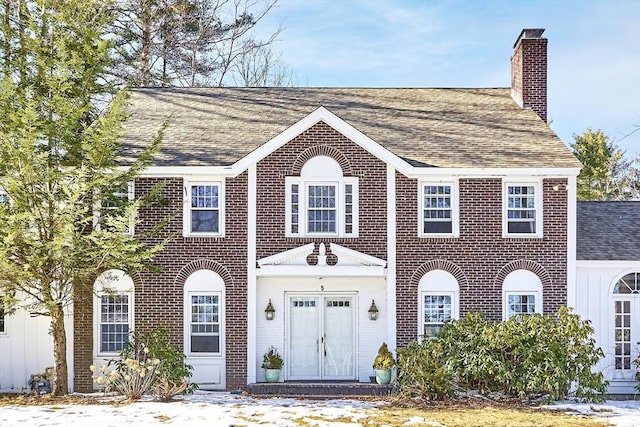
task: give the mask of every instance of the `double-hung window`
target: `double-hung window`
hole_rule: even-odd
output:
[[[127,294],[114,294],[110,295],[102,295],[100,298],[100,353],[107,353],[118,352],[124,349],[128,341],[130,329],[130,317],[131,303]]]
[[[458,235],[457,218],[457,196],[455,183],[451,182],[422,182],[421,185],[419,233],[422,237],[452,237]]]
[[[542,204],[541,191],[539,183],[530,182],[532,183],[505,183],[504,190],[505,204],[504,232],[505,236],[512,237],[542,237]]]
[[[98,229],[113,231],[121,230],[126,234],[133,235],[134,227],[134,218],[127,216],[127,210],[129,206],[134,199],[134,184],[131,182],[121,184],[99,195],[100,203],[95,215],[94,225]]]
[[[422,292],[423,314],[423,334],[424,338],[434,338],[438,337],[445,322],[449,321],[453,318],[454,302],[454,292],[442,292],[438,293],[426,292]]]
[[[459,286],[455,277],[447,271],[436,269],[428,272],[421,279],[418,285],[418,294],[419,298],[418,303],[418,333],[421,338],[429,339],[438,337],[446,322],[459,318]]]
[[[358,237],[358,179],[354,177],[343,177],[341,168],[333,159],[323,156],[317,156],[307,162],[303,169],[300,177],[286,177],[286,235],[293,237],[316,236],[323,235],[341,237]]]
[[[518,315],[537,313],[537,306],[536,301],[537,297],[537,293],[524,293],[506,292],[506,300],[507,308],[506,317],[509,318]]]
[[[219,236],[223,235],[223,225],[224,221],[223,204],[223,187],[222,182],[188,182],[186,185],[187,199],[185,205],[184,230],[185,236]]]
[[[134,318],[134,283],[130,276],[119,270],[109,270],[100,275],[94,284],[95,296],[94,310],[95,356],[110,355],[116,354],[125,348],[129,340],[129,334],[133,330]]]
[[[220,354],[220,293],[201,293],[193,293],[189,294],[190,302],[190,353],[205,353]]]
[[[503,283],[503,317],[505,320],[518,315],[524,315],[538,313],[542,313],[542,307],[543,287],[540,278],[533,272],[526,270],[515,270],[506,276]]]

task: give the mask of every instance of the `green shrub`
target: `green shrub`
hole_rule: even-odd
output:
[[[393,355],[388,348],[387,344],[383,342],[379,348],[378,353],[374,360],[372,367],[375,369],[383,370],[386,369],[392,369],[396,363]]]
[[[395,384],[395,391],[402,397],[415,399],[434,400],[453,395],[454,391],[454,380],[453,373],[445,364],[442,342],[437,339],[425,340],[419,341],[413,340],[403,349],[399,350],[397,363],[398,367],[398,372]]]
[[[283,359],[279,354],[275,347],[271,346],[268,350],[263,356],[263,360],[262,367],[264,369],[282,369],[283,363],[284,363]]]
[[[192,393],[197,389],[197,384],[188,382],[192,374],[193,367],[185,363],[186,357],[183,352],[169,341],[167,331],[162,328],[157,328],[149,332],[132,332],[129,341],[126,346],[120,353],[120,358],[110,361],[108,365],[101,368],[100,374],[94,374],[94,381],[105,386],[105,391],[114,391],[131,399],[139,399],[143,395],[153,391],[158,396],[160,400],[167,401],[179,394]],[[96,367],[92,365],[92,371],[97,372]]]
[[[500,391],[509,395],[525,398],[547,395],[556,400],[566,398],[572,388],[576,397],[594,400],[600,398],[606,391],[607,383],[600,372],[595,373],[591,370],[603,355],[602,350],[596,347],[592,335],[594,331],[588,321],[583,321],[564,306],[554,316],[537,314],[512,317],[504,322],[492,322],[479,313],[471,313],[459,320],[445,325],[440,336],[447,366],[454,374],[462,387],[483,391]]]
[[[539,314],[516,316],[504,322],[495,322],[478,313],[470,313],[458,320],[446,323],[437,339],[413,341],[405,348],[399,351],[396,390],[400,395],[413,398],[436,399],[451,395],[454,389],[474,389],[482,393],[497,392],[523,399],[545,397],[555,400],[567,398],[570,394],[582,399],[597,400],[602,398],[608,385],[601,372],[591,372],[593,368],[603,355],[602,349],[596,347],[592,335],[594,331],[589,322],[581,320],[567,308],[561,308],[556,314],[543,316]]]

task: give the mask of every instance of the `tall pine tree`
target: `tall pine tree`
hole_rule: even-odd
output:
[[[138,237],[126,233],[142,201],[129,202],[124,200],[120,209],[111,209],[101,221],[104,226],[95,228],[98,211],[104,217],[107,211],[94,209],[100,197],[104,198],[134,179],[141,169],[148,165],[159,148],[161,131],[136,163],[125,171],[115,166],[122,128],[124,94],[117,95],[106,112],[99,115],[94,106],[108,100],[110,89],[104,85],[111,44],[105,35],[112,18],[109,0],[3,0],[0,39],[0,190],[4,195],[0,199],[0,293],[6,313],[18,306],[50,317],[54,348],[55,374],[53,391],[57,396],[68,392],[67,341],[64,316],[81,286],[92,290],[95,277],[106,270],[116,268],[128,272],[147,267],[162,245],[146,246]]]

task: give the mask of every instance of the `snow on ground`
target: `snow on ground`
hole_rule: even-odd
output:
[[[283,427],[300,425],[302,421],[318,427],[353,427],[360,426],[359,420],[368,417],[371,411],[376,411],[384,402],[349,400],[300,400],[292,398],[255,398],[228,393],[200,391],[193,395],[181,397],[170,403],[147,401],[118,405],[59,405],[37,406],[0,406],[0,427],[15,427],[29,425],[37,425],[51,427],[137,427],[158,426],[197,427],[238,426],[267,427],[274,426]],[[572,413],[584,414],[608,421],[620,427],[640,427],[640,401],[608,401],[604,404],[579,404],[566,402],[544,407]],[[418,420],[408,423],[416,426]]]
[[[570,414],[575,413],[592,416],[597,419],[602,419],[618,427],[640,427],[640,401],[636,400],[634,401],[607,401],[603,404],[563,402],[559,402],[553,405],[541,406],[543,408],[563,411]]]

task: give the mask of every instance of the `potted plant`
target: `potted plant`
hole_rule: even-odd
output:
[[[395,365],[395,360],[392,353],[388,348],[387,344],[383,342],[378,351],[378,353],[374,360],[373,367],[375,371],[376,381],[379,384],[389,384],[391,380],[391,375],[392,369]]]
[[[263,358],[262,368],[265,369],[265,377],[267,382],[278,382],[283,364],[283,358],[279,354],[276,348],[275,349],[272,345],[264,355]]]

